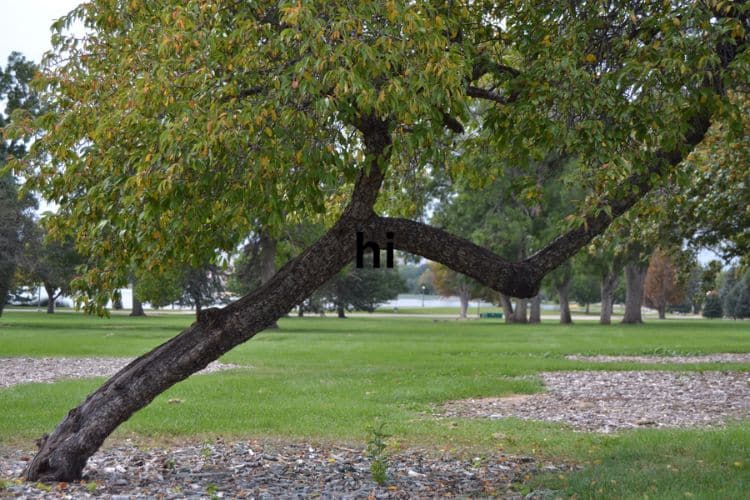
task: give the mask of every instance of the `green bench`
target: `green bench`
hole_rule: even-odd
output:
[[[497,318],[502,319],[503,317],[503,313],[501,312],[490,312],[486,313],[480,313],[480,318]]]

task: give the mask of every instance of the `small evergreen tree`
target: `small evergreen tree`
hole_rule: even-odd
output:
[[[721,318],[723,314],[722,311],[722,302],[719,296],[716,292],[711,292],[706,296],[703,308],[702,315],[707,318]]]

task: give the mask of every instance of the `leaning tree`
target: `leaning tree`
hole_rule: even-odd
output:
[[[358,231],[370,240],[437,261],[504,294],[520,298],[536,295],[541,279],[605,229],[657,183],[670,182],[670,173],[703,138],[714,119],[739,120],[729,93],[748,91],[748,10],[745,2],[650,2],[611,0],[605,2],[321,1],[296,2],[219,0],[208,1],[100,0],[85,3],[53,26],[54,48],[38,81],[46,96],[49,112],[36,121],[18,120],[13,133],[36,135],[30,157],[14,166],[38,190],[65,209],[57,230],[75,233],[79,250],[91,259],[78,284],[90,312],[101,308],[133,265],[149,270],[204,261],[235,248],[259,224],[273,233],[312,214],[327,212],[328,231],[258,288],[225,308],[204,310],[196,322],[180,334],[130,363],[66,415],[54,431],[39,441],[40,449],[23,473],[28,480],[74,480],[107,436],[120,424],[167,389],[276,321],[354,258]],[[511,164],[516,171],[533,165],[552,150],[577,159],[577,179],[587,193],[564,232],[527,258],[511,262],[469,241],[414,220],[414,194],[436,172],[473,183],[479,190]],[[74,19],[82,19],[88,33],[82,40],[64,31]],[[465,163],[479,150],[490,152],[481,163]]]

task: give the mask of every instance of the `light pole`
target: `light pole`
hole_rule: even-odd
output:
[[[426,286],[424,285],[423,284],[421,288],[422,294],[422,306],[424,309],[425,305],[425,296]]]

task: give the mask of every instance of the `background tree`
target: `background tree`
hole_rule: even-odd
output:
[[[670,257],[664,249],[657,248],[651,256],[644,282],[644,292],[645,302],[648,307],[657,308],[659,319],[665,319],[668,305],[681,303],[685,296],[685,291],[684,284],[680,282],[677,268]]]
[[[385,235],[393,231],[397,248],[443,264],[508,296],[527,298],[537,295],[542,279],[608,227],[656,185],[668,184],[673,170],[705,136],[712,121],[738,122],[740,110],[726,90],[742,89],[750,77],[745,51],[750,26],[744,4],[636,2],[611,2],[603,15],[600,4],[585,2],[311,2],[282,4],[183,2],[86,2],[55,24],[54,52],[40,81],[52,109],[41,118],[16,122],[11,133],[36,135],[30,155],[12,167],[67,213],[57,221],[61,232],[76,232],[79,251],[92,257],[78,286],[89,298],[88,311],[101,310],[126,279],[130,261],[142,258],[144,266],[199,265],[230,253],[255,229],[259,217],[271,232],[315,214],[325,214],[327,233],[279,270],[270,281],[226,308],[205,310],[186,331],[129,364],[67,417],[40,445],[40,452],[26,465],[25,478],[36,480],[73,480],[79,478],[87,459],[117,426],[159,394],[265,328],[341,270],[355,256],[357,231],[385,246]],[[576,161],[570,180],[583,191],[560,235],[509,259],[447,231],[424,224],[414,202],[422,181],[440,170],[460,182],[473,183],[476,192],[515,169],[535,187],[538,163],[557,150]],[[81,43],[61,31],[77,18],[85,23],[89,36]],[[485,162],[464,163],[483,150]]]
[[[4,169],[8,156],[23,157],[26,151],[26,141],[6,139],[4,135],[0,141],[0,317],[8,298],[8,294],[13,287],[13,281],[25,241],[33,227],[33,218],[32,211],[36,206],[36,200],[29,194],[19,197],[16,178]],[[34,63],[25,59],[20,53],[14,52],[9,55],[5,68],[0,68],[0,103],[4,103],[5,109],[0,114],[0,131],[9,125],[11,120],[10,115],[16,110],[24,110],[33,115],[40,113],[39,98],[29,87],[29,83],[38,69]]]
[[[358,268],[351,264],[347,266],[318,291],[326,302],[330,302],[334,307],[339,318],[346,318],[346,311],[355,310],[373,312],[382,303],[397,297],[398,293],[405,291],[406,287],[404,281],[395,269],[377,268],[372,267],[371,256],[365,255],[364,267]]]
[[[188,267],[182,270],[181,275],[181,287],[183,291],[182,295],[179,300],[179,304],[194,307],[196,312],[196,318],[201,318],[201,311],[206,307],[224,300],[223,294],[225,290],[223,272],[215,265],[209,264],[198,268]]]
[[[724,274],[719,290],[722,302],[722,309],[724,316],[735,319],[741,319],[750,317],[750,271],[738,267],[727,270]]]
[[[133,288],[133,296],[139,303],[148,302],[152,307],[157,308],[166,307],[179,301],[183,294],[183,288],[184,274],[180,270],[173,270],[162,272],[141,272],[136,279]],[[142,312],[142,304],[140,308]]]
[[[709,292],[706,296],[703,308],[702,315],[707,318],[719,318],[723,317],[722,302],[718,292],[713,292]]]
[[[589,314],[591,304],[602,300],[600,287],[601,283],[601,278],[599,274],[591,264],[591,260],[586,252],[581,252],[573,261],[573,276],[570,288],[570,298],[578,303],[580,306],[585,308],[585,313]]]
[[[442,265],[435,263],[431,263],[430,267],[433,277],[433,284],[437,293],[444,297],[457,296],[460,302],[460,317],[465,319],[467,316],[469,301],[478,298],[482,295],[481,286],[474,280],[460,273],[458,273]]]
[[[84,263],[84,258],[77,252],[73,239],[64,236],[61,240],[52,235],[41,225],[34,233],[34,237],[30,238],[26,243],[24,251],[24,266],[27,270],[28,275],[36,282],[41,282],[48,297],[47,312],[52,315],[55,311],[55,304],[58,298],[64,295],[70,295],[72,289],[71,284],[78,274],[78,267]]]

